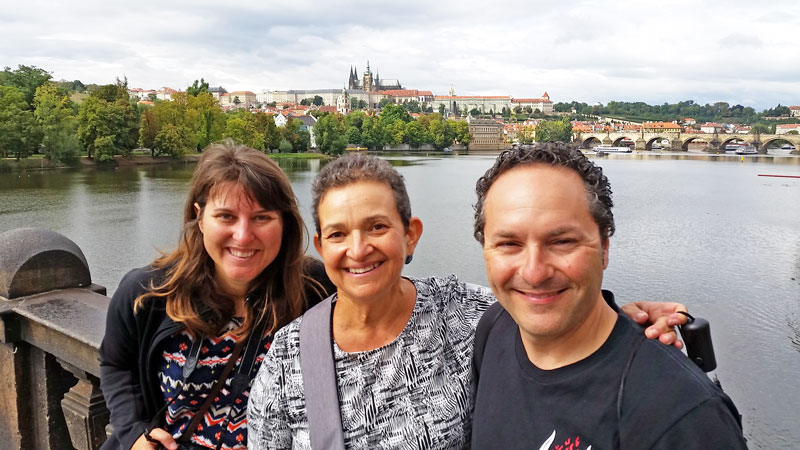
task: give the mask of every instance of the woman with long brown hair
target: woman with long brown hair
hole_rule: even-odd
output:
[[[114,432],[102,448],[147,449],[162,446],[169,449],[180,448],[245,448],[247,444],[246,411],[249,385],[271,343],[273,333],[324,297],[330,285],[319,262],[304,256],[306,231],[289,180],[282,170],[262,152],[228,143],[208,147],[202,156],[192,178],[184,210],[184,226],[178,248],[156,259],[151,265],[130,271],[123,279],[110,302],[105,335],[100,349],[102,389],[111,414]]]

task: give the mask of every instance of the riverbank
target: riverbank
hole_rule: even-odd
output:
[[[55,163],[50,160],[38,155],[18,160],[11,158],[0,158],[0,172],[32,171],[74,168],[84,168],[88,169],[99,168],[127,167],[161,165],[184,164],[195,164],[202,154],[192,154],[179,159],[168,157],[155,157],[145,154],[138,154],[128,157],[116,155],[113,162],[99,162],[84,156],[74,165]],[[331,159],[331,156],[318,153],[272,153],[267,155],[274,159]]]

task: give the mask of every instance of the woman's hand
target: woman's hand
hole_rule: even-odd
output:
[[[161,428],[154,428],[148,433],[152,441],[148,441],[147,437],[143,434],[137,439],[131,448],[131,450],[148,450],[157,449],[159,444],[168,450],[177,450],[177,444],[171,434]]]
[[[641,325],[650,325],[645,330],[645,334],[648,338],[653,339],[658,338],[661,343],[668,345],[672,345],[679,349],[683,349],[683,342],[677,338],[677,333],[674,327],[685,323],[688,318],[684,315],[677,312],[682,311],[686,312],[687,308],[682,304],[669,302],[643,302],[633,302],[625,304],[621,308],[624,313]]]

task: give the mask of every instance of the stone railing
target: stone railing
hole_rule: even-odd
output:
[[[26,449],[96,449],[105,441],[109,414],[99,387],[98,349],[104,333],[108,298],[104,287],[92,284],[86,260],[78,246],[64,236],[48,230],[28,228],[11,230],[0,235],[0,447]]]

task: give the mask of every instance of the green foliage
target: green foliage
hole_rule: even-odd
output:
[[[469,131],[469,124],[465,121],[448,120],[450,127],[453,131],[454,139],[458,142],[464,145],[468,145],[471,141],[471,135]]]
[[[202,78],[199,80],[194,80],[193,84],[186,88],[186,94],[190,96],[195,97],[201,93],[209,93],[209,84]]]
[[[51,79],[50,73],[34,66],[19,65],[17,69],[12,71],[10,67],[5,67],[4,71],[0,73],[0,85],[16,87],[21,93],[26,104],[32,109],[32,105],[36,89]]]
[[[304,124],[300,119],[290,119],[285,126],[280,129],[279,132],[281,137],[289,141],[292,145],[293,151],[298,152],[306,152],[310,144],[310,135],[307,130],[302,129]]]
[[[13,86],[0,86],[0,156],[5,157],[14,156],[17,160],[29,156],[38,146],[41,141],[41,134],[37,123],[21,90]]]
[[[301,99],[300,104],[300,105],[305,106],[310,106],[312,101],[312,100],[308,98],[303,98],[305,99]]]
[[[438,112],[443,116],[445,115],[445,111],[446,109],[444,105],[445,104],[440,104],[438,108]]]
[[[384,98],[385,99],[381,99],[378,104],[378,109],[382,109],[381,110],[386,106],[390,104],[391,104],[391,100]]]
[[[290,153],[292,150],[292,145],[290,141],[286,139],[281,139],[281,140],[278,146],[280,153]]]
[[[367,104],[366,101],[358,99],[354,97],[352,98],[351,99],[351,109],[355,110],[359,109],[362,110],[367,108]]]
[[[346,129],[345,136],[348,144],[361,144],[362,142],[361,132],[358,127],[354,126],[350,126]]]
[[[46,157],[51,160],[71,164],[78,161],[81,149],[80,143],[77,137],[77,107],[70,99],[67,92],[55,83],[48,82],[38,87],[34,96],[34,116],[42,132],[42,149]]]
[[[432,137],[428,131],[424,128],[422,124],[417,121],[413,121],[406,124],[404,132],[404,142],[409,144],[413,148],[418,148],[423,144],[432,142]]]
[[[401,105],[410,113],[419,113],[422,111],[418,102],[411,100],[413,101],[406,102]]]
[[[343,117],[338,114],[331,114],[321,117],[315,125],[313,129],[317,146],[322,153],[337,155],[343,153],[348,143],[347,140],[345,125]]]
[[[537,142],[558,141],[567,143],[571,141],[572,127],[568,118],[565,117],[560,120],[556,121],[543,120],[538,123],[535,130],[535,137]]]
[[[103,151],[115,151],[124,156],[129,156],[132,149],[136,147],[139,136],[139,118],[127,93],[127,81],[117,80],[116,84],[102,86],[93,92],[80,106],[78,114],[78,137],[90,158],[99,156],[95,154],[97,150],[96,146],[99,141],[105,145],[105,140],[98,141],[99,138],[110,137],[113,141],[113,145],[104,147]]]
[[[315,95],[312,101],[313,105],[318,106],[323,106],[324,104],[323,98],[321,96],[317,95]]]
[[[476,116],[480,115],[480,111],[478,109],[474,108],[472,108],[469,112],[469,113],[472,117],[476,117]]]
[[[114,158],[115,149],[113,136],[105,135],[97,138],[95,140],[92,144],[94,151],[94,159],[99,162],[103,162],[112,161]]]
[[[178,126],[171,124],[167,124],[159,130],[154,140],[154,148],[157,149],[158,154],[167,155],[175,158],[179,158],[194,151],[194,140],[192,136],[191,130],[184,126]]]
[[[771,134],[773,131],[769,125],[759,123],[752,126],[749,132],[751,134]]]

